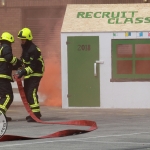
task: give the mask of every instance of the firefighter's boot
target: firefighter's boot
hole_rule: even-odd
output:
[[[31,116],[27,116],[26,118],[27,122],[36,122]],[[34,115],[39,119],[40,119],[42,115],[41,114],[40,112],[35,112]]]

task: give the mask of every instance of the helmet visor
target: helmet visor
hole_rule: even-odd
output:
[[[23,31],[20,31],[18,35],[18,38],[23,39],[27,39],[27,37],[23,36]]]

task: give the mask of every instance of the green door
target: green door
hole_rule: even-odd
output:
[[[69,107],[99,107],[100,105],[100,90],[99,69],[99,64],[96,65],[96,71],[97,75],[95,77],[94,74],[94,64],[96,60],[99,60],[99,37],[97,36],[76,36],[74,37],[68,37],[67,40],[68,61],[68,97]]]

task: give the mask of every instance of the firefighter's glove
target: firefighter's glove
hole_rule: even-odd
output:
[[[18,70],[17,69],[23,66],[22,61],[18,59],[17,60],[17,61],[15,65],[14,64],[12,69],[14,70]]]
[[[26,75],[26,70],[24,69],[21,70],[20,68],[18,71],[17,69],[18,78],[20,78],[24,75]]]
[[[23,66],[23,64],[21,60],[19,59],[17,59],[17,63],[16,64],[18,68]]]

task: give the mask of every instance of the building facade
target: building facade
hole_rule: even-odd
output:
[[[11,32],[13,34],[15,38],[15,42],[13,45],[13,51],[15,55],[19,57],[20,55],[20,42],[17,38],[18,31],[23,27],[27,27],[31,28],[32,32],[33,32],[34,40],[36,43],[41,49],[45,58],[54,53],[54,55],[58,58],[60,58],[60,32],[67,4],[107,4],[128,3],[142,3],[146,0],[79,0],[27,0],[0,0],[0,16],[1,20],[0,27],[0,34],[5,31]],[[51,52],[54,48],[55,52]],[[149,0],[146,1],[149,2]]]
[[[13,50],[13,54],[19,58],[21,53],[20,41],[17,37],[18,31],[24,27],[28,27],[32,30],[33,36],[33,41],[41,50],[45,60],[50,60],[49,58],[53,57],[53,63],[48,63],[46,64],[51,70],[51,72],[47,71],[40,87],[46,88],[47,84],[47,93],[41,89],[39,90],[49,99],[49,93],[54,93],[54,96],[50,95],[50,97],[58,97],[59,101],[59,104],[54,106],[61,106],[61,90],[60,86],[61,82],[61,68],[60,70],[61,62],[61,43],[60,34],[63,21],[67,5],[68,4],[102,4],[135,3],[145,3],[145,1],[149,4],[150,0],[0,0],[0,16],[1,20],[0,27],[0,34],[7,31],[13,34],[15,38],[15,42],[12,46]],[[17,86],[14,81],[13,85],[15,96],[14,100],[20,101],[19,93],[17,91]],[[52,90],[49,90],[49,86],[56,88]],[[50,77],[52,80],[54,81],[50,81]],[[43,100],[46,98],[44,96]],[[49,104],[52,106],[54,104]],[[54,70],[52,70],[53,66]],[[52,92],[57,91],[59,92]],[[49,103],[49,101],[46,102]]]

